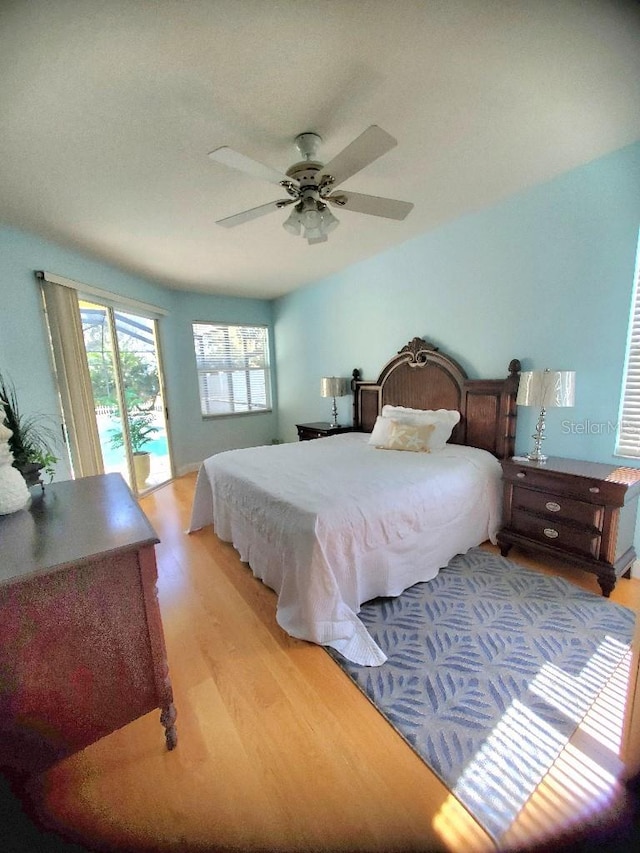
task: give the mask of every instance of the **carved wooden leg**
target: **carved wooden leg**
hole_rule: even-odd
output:
[[[165,729],[165,737],[168,750],[171,750],[175,748],[177,744],[177,732],[175,724],[177,713],[174,705],[172,701],[170,704],[162,708],[161,711],[160,720]]]
[[[615,586],[616,580],[615,574],[612,572],[609,574],[598,574],[598,582],[602,591],[603,596],[609,597]]]
[[[501,557],[507,557],[508,554],[511,549],[512,545],[509,543],[499,543]]]
[[[158,600],[157,579],[157,571],[154,546],[150,546],[140,550],[138,555],[148,624],[158,705],[161,711],[160,720],[165,729],[166,744],[169,750],[174,749],[177,744],[177,732],[174,724],[177,714],[173,701],[173,694],[169,674],[164,637]]]

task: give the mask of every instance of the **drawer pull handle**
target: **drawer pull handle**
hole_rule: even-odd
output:
[[[590,493],[597,494],[600,492],[600,488],[598,487],[590,487],[589,490]]]
[[[517,472],[516,475],[516,477],[522,479],[526,477],[526,474],[523,472]]]
[[[552,539],[556,539],[559,535],[558,531],[552,528],[544,528],[543,532],[546,537]]]
[[[550,501],[545,504],[545,507],[548,511],[553,512],[559,512],[561,509],[561,505],[556,502]]]

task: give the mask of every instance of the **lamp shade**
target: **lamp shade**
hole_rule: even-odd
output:
[[[553,371],[548,369],[525,372],[521,373],[517,397],[516,401],[518,405],[527,406],[535,406],[539,408],[570,407],[574,405],[575,395],[575,371]]]
[[[339,397],[347,395],[349,392],[349,383],[347,379],[336,377],[325,377],[321,379],[321,397]]]

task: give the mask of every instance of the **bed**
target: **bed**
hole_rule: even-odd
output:
[[[357,616],[362,603],[378,596],[396,596],[414,583],[431,580],[452,557],[488,539],[495,541],[501,510],[501,459],[514,454],[516,399],[520,363],[512,360],[507,378],[496,380],[469,379],[458,363],[421,338],[414,338],[386,363],[376,381],[363,380],[358,369],[353,372],[353,431],[310,441],[221,452],[203,461],[198,473],[189,529],[190,533],[211,524],[219,538],[232,543],[254,574],[277,593],[276,621],[290,636],[330,646],[355,663],[376,667],[387,659]]]

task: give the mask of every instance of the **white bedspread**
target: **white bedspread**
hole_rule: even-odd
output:
[[[219,538],[231,542],[256,575],[278,594],[277,621],[291,636],[334,647],[350,660],[365,665],[380,665],[386,658],[357,616],[361,604],[379,595],[395,596],[414,583],[432,579],[451,558],[488,539],[495,541],[501,506],[501,465],[487,451],[448,444],[444,450],[429,454],[377,449],[368,444],[368,434],[352,433],[304,442],[223,452],[204,461],[198,474],[189,532],[212,523]]]

